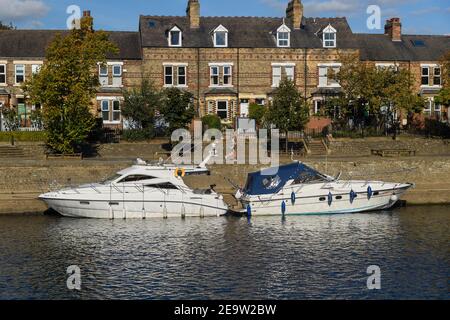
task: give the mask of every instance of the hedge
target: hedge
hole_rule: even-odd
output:
[[[24,142],[40,142],[45,141],[45,136],[46,132],[44,131],[17,131],[9,132],[11,131],[6,131],[4,132],[0,132],[0,142],[10,142],[11,140],[11,135],[13,135],[15,141]]]

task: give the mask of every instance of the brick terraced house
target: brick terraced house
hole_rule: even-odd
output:
[[[122,89],[137,86],[143,78],[149,79],[160,88],[175,87],[194,93],[198,116],[213,113],[218,115],[224,122],[233,123],[236,117],[248,115],[250,103],[267,104],[283,76],[292,79],[311,106],[311,115],[318,113],[326,99],[340,92],[340,85],[328,76],[330,70],[338,71],[341,65],[340,56],[357,52],[361,60],[381,66],[396,66],[410,69],[415,77],[414,91],[429,99],[424,114],[448,122],[448,111],[434,102],[434,97],[440,90],[442,83],[439,62],[443,55],[450,50],[450,37],[433,35],[402,35],[400,19],[394,18],[387,21],[384,34],[354,34],[345,18],[308,18],[303,15],[303,6],[300,0],[290,0],[284,17],[275,18],[257,17],[204,17],[200,15],[200,0],[188,0],[186,16],[139,16],[139,32],[109,32],[112,41],[118,45],[120,52],[117,56],[109,57],[107,68],[99,66],[100,89],[97,94],[97,107],[95,111],[107,126],[121,126],[123,122],[121,115]],[[0,103],[17,107],[24,126],[29,126],[26,113],[39,106],[28,106],[20,89],[20,82],[39,70],[39,65],[44,62],[45,49],[57,31],[35,30],[0,31]],[[329,123],[328,119],[312,117],[309,128],[320,128]]]

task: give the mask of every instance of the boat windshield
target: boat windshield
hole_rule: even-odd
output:
[[[110,184],[122,176],[123,175],[117,174],[114,175],[102,181],[101,180],[101,184]]]
[[[312,183],[325,182],[329,180],[324,176],[318,172],[313,170],[309,170],[311,171],[304,171],[300,172],[297,178],[295,179],[293,184],[305,184]]]

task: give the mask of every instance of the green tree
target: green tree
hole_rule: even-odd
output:
[[[446,106],[450,106],[450,51],[448,51],[441,60],[441,72],[442,84],[442,88],[439,93],[435,100],[436,102]]]
[[[106,63],[107,53],[118,53],[117,47],[109,41],[108,36],[105,32],[92,30],[92,21],[90,17],[85,17],[81,22],[81,29],[73,29],[66,35],[57,35],[47,49],[46,54],[46,62],[42,67],[39,73],[24,84],[23,88],[33,103],[41,103],[43,107],[43,120],[46,131],[46,145],[57,153],[72,153],[78,151],[95,125],[95,117],[91,112],[92,104],[99,82],[97,72],[97,63]]]
[[[258,126],[259,126],[263,123],[264,117],[266,113],[267,109],[265,106],[259,105],[255,103],[251,103],[249,107],[249,118],[254,119],[257,125]]]
[[[283,79],[281,82],[274,95],[273,100],[266,113],[266,123],[275,125],[281,132],[286,134],[290,131],[302,131],[309,120],[309,107],[301,95],[294,83],[288,79]],[[286,140],[286,150],[287,148],[287,138]]]
[[[195,111],[193,103],[193,94],[187,91],[181,90],[177,88],[168,88],[163,91],[163,99],[160,111],[164,119],[168,126],[167,130],[169,135],[175,130],[178,129],[187,128],[194,118],[195,114]]]
[[[123,91],[124,99],[124,103],[122,109],[122,114],[125,119],[127,119],[131,129],[136,130],[142,130],[153,133],[155,124],[155,114],[162,102],[161,93],[146,79],[141,82],[141,87]]]

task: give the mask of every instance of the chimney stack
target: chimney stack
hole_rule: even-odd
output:
[[[392,18],[386,21],[385,30],[385,34],[390,36],[388,37],[390,37],[392,41],[402,41],[401,36],[401,29],[402,25],[400,21],[400,18]]]
[[[291,20],[291,21],[293,25],[294,29],[300,29],[301,27],[302,20],[303,16],[303,5],[300,0],[291,0],[288,4],[288,6],[286,10],[286,17]]]
[[[81,19],[81,29],[91,31],[93,31],[93,18],[91,15],[91,11],[83,11],[83,15]]]
[[[188,19],[189,17],[190,28],[199,28],[200,26],[200,5],[199,0],[189,0],[187,9],[186,11]]]

